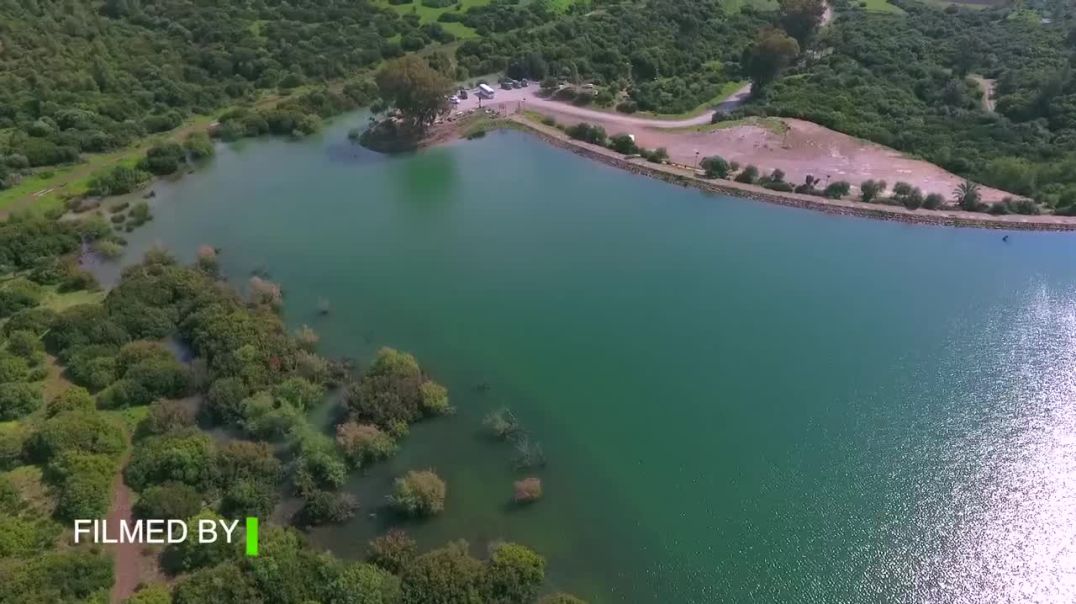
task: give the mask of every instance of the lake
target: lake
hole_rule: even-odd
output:
[[[597,602],[970,602],[1076,601],[1076,237],[1057,233],[1004,233],[898,224],[835,216],[712,195],[634,176],[547,146],[522,133],[504,132],[403,157],[384,157],[348,144],[345,132],[366,118],[357,113],[305,141],[263,140],[218,147],[218,158],[194,174],[156,186],[155,220],[130,235],[129,262],[157,242],[190,261],[201,243],[220,247],[223,270],[240,286],[258,269],[285,286],[288,325],[309,324],[321,334],[321,352],[365,360],[385,344],[410,351],[449,389],[457,414],[416,426],[396,457],[348,483],[363,507],[348,525],[315,529],[310,539],[342,556],[361,557],[367,540],[386,529],[384,499],[393,477],[409,469],[434,468],[449,484],[447,511],[435,519],[406,527],[426,548],[461,537],[480,550],[498,538],[523,542],[549,558],[548,588],[571,591]],[[481,417],[500,406],[510,407],[545,453],[544,500],[524,510],[511,506],[513,448],[485,436]],[[321,298],[332,304],[326,317],[316,311]]]

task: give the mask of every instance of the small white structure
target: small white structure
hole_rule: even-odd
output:
[[[495,93],[494,89],[488,85],[484,83],[478,85],[479,92],[483,93],[489,97],[487,98],[492,98]]]

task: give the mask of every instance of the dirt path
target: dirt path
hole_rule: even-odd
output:
[[[141,545],[136,543],[119,543],[110,546],[114,559],[114,581],[110,598],[111,603],[120,603],[132,596],[140,583],[141,573]],[[133,520],[132,504],[134,494],[124,482],[122,468],[126,467],[127,457],[124,457],[113,483],[113,499],[107,519],[108,526],[117,531],[121,520],[129,522]]]

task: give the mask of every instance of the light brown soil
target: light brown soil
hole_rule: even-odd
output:
[[[134,543],[120,543],[108,546],[113,550],[114,562],[114,582],[110,599],[113,603],[123,602],[134,593],[140,582],[141,572],[140,565],[141,545]],[[115,477],[112,504],[107,519],[110,530],[118,530],[120,519],[130,522],[133,518],[132,507],[133,493],[123,481],[122,472]]]

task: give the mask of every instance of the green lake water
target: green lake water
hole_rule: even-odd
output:
[[[322,335],[321,351],[366,360],[383,344],[411,351],[450,390],[457,414],[416,426],[397,457],[349,483],[364,507],[351,523],[311,531],[312,540],[342,556],[361,557],[366,540],[385,529],[384,497],[395,474],[431,466],[449,482],[448,510],[439,518],[407,527],[425,547],[464,537],[478,550],[497,538],[524,542],[549,558],[548,588],[572,591],[598,602],[1070,602],[1076,599],[1076,242],[1072,235],[994,232],[904,225],[836,217],[697,192],[620,172],[509,131],[404,157],[387,158],[347,144],[345,131],[364,119],[357,114],[302,142],[268,140],[221,147],[214,163],[174,183],[157,185],[153,222],[130,235],[129,261],[156,242],[191,260],[199,243],[221,247],[223,269],[241,286],[254,269],[264,269],[285,288],[288,324],[309,324]],[[545,499],[527,509],[512,509],[512,447],[483,438],[481,416],[503,404],[511,407],[546,453]],[[317,316],[320,297],[333,305],[329,316]]]

